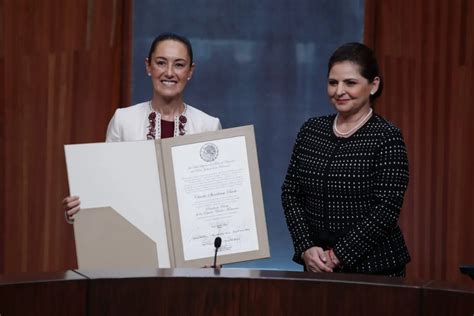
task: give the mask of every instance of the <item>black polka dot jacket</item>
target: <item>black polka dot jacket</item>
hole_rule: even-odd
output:
[[[302,127],[297,137],[287,174],[282,187],[282,201],[288,226],[294,245],[294,253],[293,261],[304,265],[301,255],[305,250],[313,246],[319,246],[325,249],[331,248],[342,263],[340,271],[358,273],[381,273],[402,268],[411,260],[401,231],[398,225],[398,220],[409,178],[408,163],[405,144],[400,130],[380,116],[374,115],[354,134],[347,138],[337,138],[331,128],[336,115],[330,115],[308,120]]]

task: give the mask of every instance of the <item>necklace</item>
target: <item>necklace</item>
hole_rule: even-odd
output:
[[[363,117],[362,117],[356,125],[352,128],[346,132],[342,132],[337,129],[337,121],[339,116],[339,112],[336,116],[333,123],[333,130],[336,135],[336,136],[345,138],[349,137],[355,133],[360,127],[368,121],[371,116],[373,112],[372,108],[370,108],[368,114]]]
[[[147,140],[154,139],[161,139],[161,114],[153,110],[151,103],[149,100],[149,106],[150,112],[148,116],[149,123],[148,127],[148,132],[146,135]],[[187,104],[183,103],[184,107],[184,111],[180,114],[174,117],[174,137],[181,136],[185,135],[186,131],[187,115],[186,117],[187,109]]]

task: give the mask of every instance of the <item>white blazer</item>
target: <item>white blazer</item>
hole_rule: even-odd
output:
[[[145,140],[149,125],[148,116],[151,112],[150,109],[149,102],[144,102],[129,107],[117,109],[108,126],[106,137],[106,142],[132,141]],[[203,132],[220,130],[222,128],[219,119],[211,116],[191,106],[186,104],[187,107],[186,114],[187,121],[185,127],[185,134],[194,134]]]

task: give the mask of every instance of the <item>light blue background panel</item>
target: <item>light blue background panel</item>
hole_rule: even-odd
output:
[[[327,60],[334,49],[346,42],[363,40],[364,0],[297,0],[221,1],[197,0],[190,1],[134,1],[132,92],[133,103],[149,100],[152,92],[151,82],[146,74],[144,63],[152,40],[161,32],[174,32],[188,36],[193,46],[196,67],[194,75],[187,87],[185,98],[186,102],[214,116],[219,117],[224,128],[253,124],[255,129],[271,254],[271,258],[235,264],[227,266],[268,269],[301,270],[302,267],[292,262],[293,246],[287,229],[281,204],[281,185],[285,176],[294,142],[300,126],[310,117],[334,112],[326,96]]]

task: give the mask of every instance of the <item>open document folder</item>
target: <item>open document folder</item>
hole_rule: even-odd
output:
[[[151,141],[65,145],[70,192],[81,197],[81,211],[76,216],[74,227],[79,268],[146,267],[199,267],[212,264],[215,238],[220,236],[223,242],[218,254],[220,264],[270,257],[253,125],[219,131]]]

